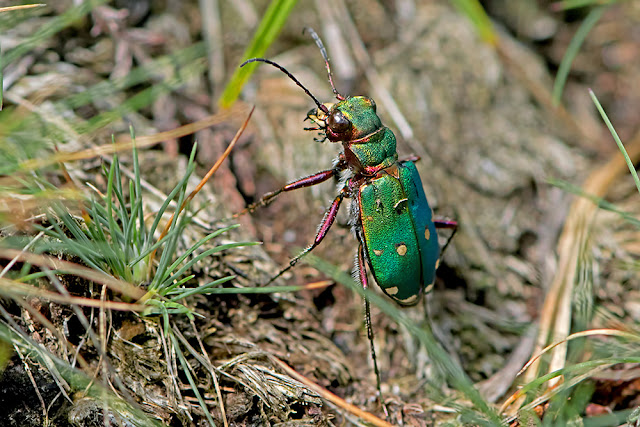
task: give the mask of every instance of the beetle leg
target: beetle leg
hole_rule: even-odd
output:
[[[445,252],[457,231],[458,229],[458,225],[457,221],[445,219],[434,219],[433,222],[437,230],[438,229],[451,229],[453,230],[451,234],[448,238],[445,244],[442,248],[437,262],[436,269],[439,264]]]
[[[411,162],[415,163],[421,160],[420,156],[415,155],[412,155],[408,156],[399,160],[401,162],[411,161]]]
[[[364,300],[365,320],[367,330],[367,334],[370,344],[370,352],[373,363],[377,386],[378,398],[381,404],[386,417],[390,416],[389,414],[382,395],[381,384],[381,378],[377,362],[374,343],[374,334],[371,321],[370,306],[369,299],[365,296]],[[360,242],[358,252],[357,263],[358,273],[361,285],[365,289],[369,288],[365,266],[363,244]]]
[[[334,200],[329,208],[326,212],[324,217],[318,228],[318,231],[314,240],[314,242],[298,255],[289,261],[289,265],[283,269],[275,276],[270,279],[265,286],[271,283],[294,266],[300,259],[319,245],[326,235],[336,219],[340,205],[348,191],[347,187],[344,187]]]
[[[433,222],[436,228],[439,229],[452,229],[457,230],[458,225],[457,221],[445,219],[434,219]]]
[[[341,169],[338,167],[332,169],[319,172],[290,183],[279,189],[268,193],[263,196],[256,202],[251,204],[241,211],[231,217],[236,218],[247,213],[252,212],[259,207],[265,206],[272,202],[277,196],[283,192],[293,191],[297,189],[315,185],[323,182],[338,174]]]

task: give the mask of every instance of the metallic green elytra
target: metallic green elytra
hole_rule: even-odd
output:
[[[402,305],[410,305],[415,303],[425,286],[433,283],[439,251],[435,226],[431,219],[431,210],[425,197],[420,178],[413,163],[406,161],[381,171],[378,176],[360,187],[359,198],[359,206],[362,234],[365,245],[365,254],[371,271],[377,283],[387,295]]]
[[[355,234],[363,245],[364,256],[376,281],[386,294],[401,305],[410,305],[417,302],[422,291],[434,281],[439,251],[435,226],[432,220],[432,213],[425,195],[420,177],[412,161],[398,161],[395,136],[392,131],[383,125],[376,112],[375,102],[368,97],[356,96],[343,99],[334,104],[322,104],[329,111],[325,113],[320,107],[311,111],[308,117],[321,127],[329,141],[342,142],[343,150],[338,162],[344,162],[352,174],[346,181],[347,194],[355,200],[351,206],[352,223]]]

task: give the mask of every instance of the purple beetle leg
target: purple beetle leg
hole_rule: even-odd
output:
[[[372,326],[369,300],[365,296],[364,301],[365,321],[367,330],[367,334],[370,344],[370,353],[372,358],[374,370],[376,378],[378,398],[386,417],[389,416],[388,410],[384,401],[381,388],[381,378],[377,362],[374,343],[374,334]],[[360,243],[358,251],[358,258],[357,262],[358,274],[361,285],[365,289],[369,288],[367,275],[365,267],[363,244]]]
[[[436,228],[439,229],[457,229],[458,225],[457,221],[446,219],[442,218],[444,219],[434,219],[433,222]]]
[[[434,219],[433,222],[437,230],[438,229],[451,229],[452,231],[445,244],[440,251],[440,255],[438,261],[436,265],[439,265],[444,254],[449,245],[452,240],[458,229],[458,222],[453,220],[443,219]]]
[[[421,160],[421,157],[416,155],[410,155],[408,156],[403,158],[398,161],[403,162],[410,161],[414,163],[415,163]]]
[[[335,220],[341,203],[347,192],[346,186],[334,200],[325,215],[319,226],[314,242],[298,255],[290,260],[289,265],[281,270],[280,272],[269,280],[265,286],[271,283],[294,266],[302,257],[311,251],[320,244],[328,232]]]
[[[322,171],[290,183],[279,189],[266,194],[257,201],[251,204],[241,211],[233,215],[233,218],[252,212],[259,207],[265,206],[272,202],[275,198],[283,192],[293,191],[297,189],[315,185],[324,182],[337,174],[341,170],[337,168]]]

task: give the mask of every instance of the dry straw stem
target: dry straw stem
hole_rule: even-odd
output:
[[[87,280],[105,285],[112,290],[132,299],[140,299],[144,294],[143,290],[126,282],[93,269],[88,268],[71,262],[61,260],[57,258],[11,249],[3,249],[0,249],[0,258],[11,259],[16,259],[23,262],[27,262],[33,265],[54,270],[61,271],[81,277]]]
[[[557,347],[568,342],[568,341],[579,338],[590,337],[602,335],[603,336],[615,336],[631,340],[638,341],[638,336],[635,334],[615,329],[593,329],[572,334],[565,339],[558,342],[555,342],[549,345],[539,352],[525,364],[518,374],[518,377],[520,375],[537,362],[544,354]],[[501,414],[505,412],[509,406],[525,395],[519,390],[518,390],[509,397],[503,404],[500,410]]]
[[[391,427],[391,424],[349,403],[310,380],[296,371],[284,362],[276,357],[270,356],[270,359],[288,375],[298,381],[302,383],[311,390],[319,395],[324,399],[330,402],[367,422],[379,427]]]
[[[22,10],[46,6],[46,4],[28,4],[24,5],[20,5],[12,6],[0,7],[0,13],[5,12],[20,10]]]
[[[60,304],[75,305],[79,305],[87,307],[92,307],[123,311],[135,311],[142,312],[148,307],[143,305],[120,302],[104,301],[97,299],[82,297],[67,296],[62,294],[45,290],[10,279],[0,278],[0,294],[6,296],[13,298],[24,297],[35,297]]]
[[[571,306],[572,296],[580,254],[588,247],[590,236],[590,228],[599,207],[590,200],[583,197],[576,197],[572,204],[558,243],[557,250],[559,259],[556,274],[544,302],[540,318],[539,333],[534,354],[540,353],[548,342],[557,342],[566,340],[569,334],[571,322]],[[625,160],[620,152],[616,151],[607,163],[591,174],[586,180],[582,188],[585,193],[594,195],[601,198],[606,196],[608,190],[617,179],[626,174],[628,170]],[[562,343],[553,349],[548,372],[552,372],[563,368],[565,364],[567,349],[566,341]],[[640,158],[640,132],[633,139],[628,148],[628,154],[635,164]],[[541,375],[538,371],[540,362],[537,358],[531,365],[530,369],[525,377],[525,381],[529,382]]]
[[[19,167],[24,171],[30,171],[35,170],[58,163],[89,159],[122,151],[130,151],[133,147],[133,142],[129,136],[118,140],[115,144],[111,143],[73,152],[67,152],[61,151],[45,159],[33,159],[23,162]],[[164,141],[192,134],[198,131],[233,119],[233,117],[246,111],[245,106],[240,109],[229,109],[205,118],[196,122],[185,125],[169,131],[162,132],[148,136],[136,137],[135,144],[137,148],[149,147]]]

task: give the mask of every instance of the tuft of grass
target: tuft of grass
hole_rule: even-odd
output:
[[[134,142],[133,155],[133,180],[126,179],[122,173],[118,156],[114,155],[108,170],[103,170],[107,182],[106,193],[91,198],[86,207],[81,209],[83,221],[71,214],[64,203],[55,203],[48,215],[50,227],[35,225],[36,229],[51,238],[39,241],[34,247],[37,252],[52,252],[59,251],[78,257],[89,267],[134,284],[147,284],[147,295],[141,300],[151,306],[147,314],[180,313],[191,315],[191,310],[177,301],[198,294],[209,294],[216,287],[234,278],[226,277],[194,288],[187,285],[194,276],[186,274],[194,265],[215,254],[232,248],[257,244],[253,242],[229,243],[215,246],[200,252],[201,248],[215,238],[237,226],[230,226],[210,233],[178,255],[180,237],[191,221],[187,210],[173,214],[167,234],[156,240],[162,220],[169,212],[170,205],[182,206],[187,194],[187,185],[195,167],[194,159],[196,150],[194,146],[184,175],[167,197],[158,211],[152,224],[147,226],[143,209],[144,203],[137,150]],[[160,249],[161,253],[156,269],[151,268],[152,255]]]

